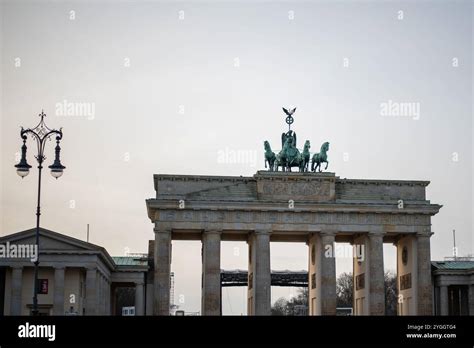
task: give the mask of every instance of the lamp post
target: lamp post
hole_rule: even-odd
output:
[[[46,159],[44,152],[46,140],[50,140],[52,136],[56,135],[55,159],[52,165],[49,166],[52,176],[57,179],[62,175],[65,168],[60,161],[60,147],[59,143],[62,138],[62,128],[59,130],[51,129],[46,126],[44,119],[46,116],[43,111],[39,115],[41,119],[39,124],[35,128],[21,129],[20,135],[23,141],[23,144],[21,148],[21,157],[20,161],[16,166],[18,175],[23,178],[29,174],[29,170],[32,166],[27,163],[26,156],[27,149],[26,142],[28,135],[37,143],[37,154],[35,157],[38,163],[38,168],[39,172],[38,179],[37,207],[36,216],[36,235],[37,257],[35,262],[34,283],[33,308],[32,313],[34,316],[38,315],[38,278],[39,254],[39,241],[40,217],[41,213],[40,209],[41,187],[41,176],[44,160]]]

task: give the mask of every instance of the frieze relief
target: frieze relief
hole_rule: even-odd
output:
[[[287,200],[291,199],[294,200],[311,200],[316,202],[329,201],[334,200],[335,195],[334,180],[317,179],[317,180],[298,181],[294,180],[283,181],[277,180],[259,180],[257,185],[258,187],[259,199],[265,199],[278,200],[282,199]]]
[[[273,224],[277,223],[292,224],[334,224],[357,225],[405,225],[410,226],[417,225],[430,226],[430,217],[427,215],[417,214],[404,215],[406,214],[366,213],[339,213],[341,212],[329,213],[325,212],[319,213],[287,211],[279,212],[273,212],[267,211],[259,212],[237,211],[207,211],[171,210],[162,210],[158,215],[159,221],[174,222],[219,222],[242,223],[266,223]]]
[[[311,196],[328,196],[330,192],[329,182],[322,182],[314,181],[305,183],[293,182],[295,183],[287,182],[272,182],[271,181],[263,183],[263,192],[264,194],[280,196],[281,195]]]

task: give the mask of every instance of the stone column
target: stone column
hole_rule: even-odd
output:
[[[65,315],[64,299],[65,295],[64,293],[65,289],[64,290],[65,274],[65,268],[55,268],[54,279],[54,288],[53,311],[53,315]]]
[[[417,291],[418,303],[418,308],[417,315],[432,315],[433,311],[432,304],[433,304],[432,293],[431,267],[430,248],[430,241],[431,233],[417,233],[417,261],[418,283]]]
[[[135,315],[138,316],[143,316],[144,314],[144,283],[142,282],[139,282],[135,283]]]
[[[397,315],[417,315],[418,303],[417,288],[418,280],[418,271],[417,240],[415,235],[411,234],[402,234],[396,243],[397,247],[397,278],[398,300],[398,304]]]
[[[105,275],[104,274],[102,279],[103,287],[102,294],[103,300],[102,311],[103,315],[107,315],[108,314],[107,305],[108,292],[107,279]]]
[[[367,234],[355,236],[352,243],[353,249],[353,283],[354,287],[353,294],[353,315],[369,315],[370,311],[370,273],[369,244],[370,246],[369,238]]]
[[[383,245],[383,234],[379,233],[369,233],[369,260],[370,280],[369,287],[370,291],[369,298],[369,305],[370,315],[385,315],[385,297],[384,274]]]
[[[85,315],[98,315],[98,299],[97,268],[87,268],[86,277],[86,284]]]
[[[319,274],[321,270],[321,264],[318,258],[320,254],[321,243],[319,234],[314,234],[310,236],[308,242],[309,250],[308,257],[309,255],[308,266],[308,315],[321,315],[320,295],[321,296],[320,292],[321,286]]]
[[[448,302],[449,304],[448,293],[448,287],[445,285],[443,285],[439,287],[439,297],[440,311],[439,315],[448,315],[449,313],[449,307]]]
[[[10,309],[11,315],[22,315],[22,289],[23,267],[12,267],[11,290],[11,304]],[[33,291],[32,294],[33,296]]]
[[[102,310],[103,292],[102,294],[103,288],[102,279],[102,275],[99,271],[98,273],[97,276],[97,300],[98,304],[97,309],[97,315],[102,315]]]
[[[249,251],[248,294],[248,315],[271,315],[271,279],[270,256],[270,232],[266,230],[259,230],[252,233],[249,237]]]
[[[105,315],[106,309],[106,303],[105,305],[106,299],[106,292],[105,275],[101,274],[100,273],[101,286],[100,299],[100,303],[101,315]]]
[[[154,293],[153,288],[153,284],[147,283],[146,288],[146,315],[149,316],[153,316],[153,299]]]
[[[170,312],[170,279],[171,257],[171,230],[164,230],[155,228],[154,263],[154,315],[162,315],[169,316]]]
[[[322,231],[320,235],[321,243],[321,248],[318,259],[321,264],[320,278],[321,290],[320,289],[321,296],[320,300],[321,308],[321,315],[336,315],[336,275],[334,247],[335,239],[335,232],[326,232]]]
[[[221,294],[221,283],[220,254],[221,240],[221,235],[219,231],[204,231],[202,238],[202,294],[201,311],[202,315],[220,315]]]
[[[474,316],[474,284],[470,284],[472,285],[469,285],[469,292],[468,296],[469,306],[469,314],[470,316]]]
[[[111,292],[110,283],[109,279],[105,278],[105,315],[111,315]]]
[[[117,314],[117,288],[112,282],[111,287],[111,315],[116,316]]]
[[[104,315],[106,314],[106,282],[105,275],[102,275],[101,278],[101,282],[102,284],[101,289],[102,287],[101,294],[101,314]]]

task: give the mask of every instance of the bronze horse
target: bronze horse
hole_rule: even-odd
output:
[[[321,171],[321,165],[322,163],[326,163],[325,170],[328,168],[327,151],[329,151],[329,142],[324,142],[321,147],[320,152],[313,155],[312,160],[311,171],[315,172],[318,168],[320,173]]]

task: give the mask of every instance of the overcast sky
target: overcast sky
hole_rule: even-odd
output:
[[[153,173],[250,176],[263,167],[263,140],[267,140],[278,150],[281,132],[286,128],[281,106],[298,106],[293,127],[298,136],[298,147],[308,138],[316,152],[324,141],[330,141],[329,170],[342,178],[431,180],[426,192],[430,201],[444,206],[432,220],[431,259],[441,259],[452,254],[452,232],[455,228],[460,256],[474,253],[472,231],[473,95],[472,80],[472,1],[379,1],[268,1],[184,2],[139,1],[3,1],[1,11],[1,170],[0,236],[34,227],[37,180],[36,168],[22,181],[14,169],[20,147],[19,126],[32,127],[39,121],[38,114],[44,109],[49,127],[63,127],[62,160],[67,169],[57,182],[46,171],[43,182],[42,227],[85,240],[87,223],[91,226],[91,242],[105,247],[111,255],[147,251],[147,239],[154,239],[153,227],[146,214],[145,199],[153,197]],[[200,242],[174,242],[172,267],[176,275],[175,299],[187,311],[200,311]],[[307,248],[304,244],[271,244],[272,269],[307,270]],[[226,243],[222,247],[222,267],[247,269],[246,243]],[[245,288],[223,290],[223,307],[226,314],[246,313]],[[386,245],[385,268],[395,269],[394,246]],[[337,272],[350,271],[351,259],[337,259]],[[273,288],[273,300],[295,290]],[[47,146],[48,165],[52,163],[54,142]],[[34,146],[30,141],[28,161],[33,165]],[[396,106],[410,106],[403,115],[396,114]],[[235,154],[241,154],[239,162],[232,161]]]

